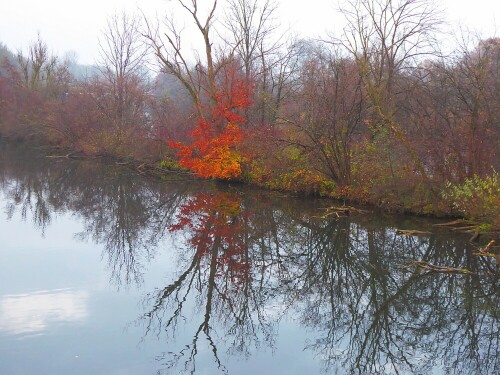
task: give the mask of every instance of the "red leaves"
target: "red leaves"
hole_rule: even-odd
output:
[[[244,232],[246,227],[245,215],[242,211],[240,198],[233,194],[219,192],[215,194],[197,194],[180,207],[176,223],[169,228],[170,231],[183,231],[190,234],[188,242],[196,251],[196,256],[217,257],[218,275],[229,274],[232,281],[247,279],[250,268],[250,261],[247,256]]]
[[[242,157],[237,149],[243,138],[240,126],[247,121],[241,113],[251,104],[249,86],[247,82],[237,77],[234,69],[230,69],[226,74],[224,81],[214,95],[212,107],[206,110],[210,116],[201,118],[190,135],[193,139],[193,143],[186,145],[176,142],[169,142],[170,147],[178,150],[177,155],[181,166],[192,171],[202,178],[229,179],[236,178],[241,175],[241,163]]]
[[[206,178],[210,178],[229,179],[238,177],[241,173],[241,168],[240,164],[241,158],[235,147],[241,142],[242,138],[241,132],[238,126],[229,123],[218,136],[213,136],[211,127],[204,123],[200,123],[191,134],[194,139],[193,143],[188,146],[170,141],[169,146],[179,150],[177,154],[181,166],[195,172],[199,177]]]

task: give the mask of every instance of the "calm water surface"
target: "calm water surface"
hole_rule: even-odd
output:
[[[436,229],[431,221],[371,213],[343,218],[321,218],[331,201],[300,199],[233,186],[182,180],[175,176],[169,181],[152,181],[114,165],[42,157],[17,145],[0,145],[0,374],[238,374],[500,374],[500,298],[496,258],[477,257],[467,238]],[[470,269],[472,275],[429,273],[403,267],[415,259],[438,265]],[[396,236],[396,227],[432,232],[421,236]]]

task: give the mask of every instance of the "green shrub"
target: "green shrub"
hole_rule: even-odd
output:
[[[175,171],[183,170],[183,168],[181,168],[176,160],[163,159],[158,162],[158,166],[159,168],[168,170]]]
[[[473,219],[490,222],[499,228],[500,224],[500,185],[498,173],[494,172],[492,175],[482,178],[475,176],[473,178],[467,179],[462,184],[454,184],[450,182],[446,183],[441,195],[446,200],[452,205],[455,210],[464,215]]]

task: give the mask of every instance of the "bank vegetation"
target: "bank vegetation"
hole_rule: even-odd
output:
[[[35,140],[66,151],[63,155],[104,155],[161,169],[182,169],[203,178],[241,181],[269,188],[331,197],[383,207],[389,210],[429,215],[459,215],[499,229],[500,225],[499,140],[500,120],[500,38],[480,38],[463,31],[455,51],[444,54],[438,47],[443,39],[441,14],[430,0],[351,0],[342,2],[339,10],[346,23],[341,33],[310,41],[281,32],[277,19],[277,4],[270,0],[213,0],[209,2],[178,0],[168,4],[187,16],[195,34],[189,34],[175,23],[170,13],[157,20],[143,15],[118,14],[110,18],[99,42],[101,60],[89,68],[53,55],[40,35],[27,51],[12,52],[0,44],[0,136],[13,140]],[[198,35],[200,49],[191,52],[191,35]]]

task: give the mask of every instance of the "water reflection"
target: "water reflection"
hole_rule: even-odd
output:
[[[70,212],[84,220],[84,228],[77,236],[103,245],[103,256],[109,267],[111,280],[117,285],[140,285],[148,265],[160,251],[176,252],[177,272],[154,290],[145,291],[142,314],[136,321],[144,330],[143,340],[159,340],[158,361],[161,371],[175,374],[180,372],[197,373],[199,354],[207,342],[214,365],[221,372],[230,372],[233,357],[248,358],[247,366],[252,366],[252,355],[263,349],[280,350],[276,345],[281,321],[297,321],[301,330],[311,332],[313,338],[303,342],[304,351],[313,353],[326,373],[384,374],[415,373],[500,374],[498,266],[494,258],[478,257],[466,238],[437,231],[425,236],[399,236],[394,227],[404,225],[399,219],[368,215],[330,220],[318,219],[318,208],[329,203],[322,201],[303,201],[260,192],[242,192],[232,188],[214,189],[212,185],[189,183],[159,183],[136,177],[116,167],[92,163],[43,161],[43,166],[11,161],[21,157],[0,153],[0,183],[8,203],[8,216],[18,211],[44,230],[57,212]],[[433,264],[471,270],[472,276],[412,271],[402,267],[410,259],[423,260]],[[165,249],[165,238],[171,241]],[[303,352],[292,355],[300,358]]]
[[[68,212],[83,220],[85,228],[74,236],[81,240],[91,240],[104,246],[103,257],[109,265],[111,280],[118,285],[141,284],[145,265],[154,255],[156,245],[163,236],[166,228],[172,220],[177,204],[187,194],[188,184],[162,184],[138,178],[133,173],[115,165],[104,165],[94,161],[84,161],[52,160],[39,155],[33,156],[17,148],[10,148],[0,155],[0,185],[7,200],[7,217],[11,219],[15,212],[19,212],[23,218],[29,216],[34,224],[40,227],[43,233],[55,214]]]
[[[184,264],[180,265],[181,273],[172,283],[149,294],[144,304],[149,308],[142,318],[146,331],[146,335],[153,333],[159,335],[166,332],[169,337],[174,337],[179,324],[184,322],[188,303],[193,300],[199,312],[189,324],[192,330],[192,339],[177,353],[164,353],[157,358],[169,368],[174,368],[182,361],[183,368],[195,374],[199,342],[203,339],[208,341],[217,367],[224,372],[228,372],[220,358],[219,347],[223,344],[231,354],[242,354],[249,356],[253,348],[258,348],[261,342],[272,345],[276,322],[270,319],[266,313],[267,302],[271,296],[263,290],[267,287],[255,282],[253,269],[260,259],[253,259],[252,248],[256,238],[252,236],[252,222],[249,211],[244,206],[239,195],[226,192],[199,193],[188,198],[179,206],[176,220],[168,229],[172,232],[181,231],[185,237],[184,246],[181,251],[185,252]]]
[[[190,299],[196,301],[199,310],[204,312],[190,342],[178,353],[169,353],[161,358],[168,368],[178,365],[195,373],[198,342],[202,333],[210,343],[217,366],[224,370],[218,354],[221,347],[232,354],[240,352],[246,355],[263,343],[272,346],[277,324],[282,317],[291,314],[299,317],[302,324],[317,333],[316,341],[304,346],[321,358],[325,372],[374,373],[431,373],[443,367],[453,373],[493,373],[499,370],[498,346],[499,334],[499,297],[493,262],[473,255],[464,238],[451,238],[442,234],[433,234],[427,237],[397,236],[395,230],[362,218],[324,221],[316,219],[305,211],[267,205],[232,193],[198,194],[180,206],[176,223],[169,228],[173,231],[182,230],[186,238],[184,251],[189,253],[182,273],[172,284],[149,295],[150,310],[144,315],[146,332],[172,334],[185,314],[184,307]],[[402,267],[405,258],[426,260],[430,263],[469,268],[475,276],[412,273]],[[214,326],[218,329],[218,341],[213,338]]]
[[[38,334],[46,333],[53,325],[69,322],[73,323],[84,321],[88,316],[86,303],[88,297],[87,293],[82,291],[62,290],[55,290],[53,291],[41,291],[29,294],[11,295],[2,296],[0,299],[0,330],[9,334],[19,335]]]

